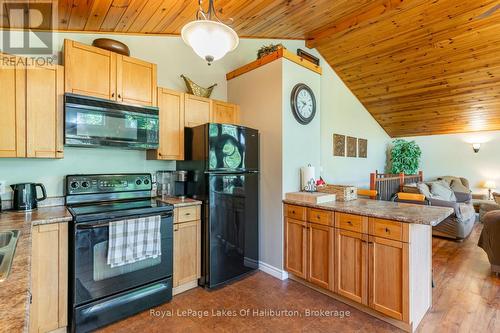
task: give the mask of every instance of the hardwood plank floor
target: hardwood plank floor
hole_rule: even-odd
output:
[[[105,328],[101,332],[256,332],[399,332],[399,329],[293,281],[280,281],[260,271],[248,277],[218,290],[210,291],[198,288],[174,297],[173,301],[156,308],[155,311],[171,311],[173,316],[162,318],[151,314],[149,310]],[[418,330],[420,332],[500,332],[500,279],[491,274],[485,253],[476,245],[482,226],[477,223],[471,236],[462,243],[436,238],[433,239],[433,260],[435,287],[433,293],[433,307],[424,318]],[[252,316],[252,310],[265,310],[265,309],[297,311],[301,315],[275,317],[269,316]],[[316,310],[350,312],[350,316],[338,317],[305,317],[305,309]],[[212,315],[212,310],[223,310],[236,311],[236,317]],[[181,316],[176,311],[208,311],[208,314]],[[250,316],[240,316],[239,309],[250,309]]]

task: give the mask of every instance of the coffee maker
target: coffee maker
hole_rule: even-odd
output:
[[[180,170],[178,171],[158,171],[156,176],[157,180],[157,192],[162,198],[171,197],[176,197],[184,200],[187,196],[188,172],[186,171]]]

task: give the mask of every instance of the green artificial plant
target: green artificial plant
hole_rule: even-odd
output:
[[[396,174],[402,173],[410,175],[416,174],[418,171],[421,154],[421,149],[415,141],[408,141],[401,139],[397,139],[393,141],[393,146],[390,153],[391,157],[391,173]]]

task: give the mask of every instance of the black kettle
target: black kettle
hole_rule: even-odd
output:
[[[43,184],[39,183],[21,183],[10,185],[14,192],[13,199],[13,209],[16,210],[26,211],[30,211],[37,208],[38,202],[46,199],[47,197],[45,188]],[[37,187],[41,187],[40,188],[42,192],[42,197],[40,198],[37,197]]]

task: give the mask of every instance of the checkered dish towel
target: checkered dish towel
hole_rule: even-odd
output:
[[[133,263],[150,258],[155,258],[161,255],[161,234],[160,230],[161,216],[152,216],[147,217],[110,222],[109,227],[109,237],[107,263],[113,267],[111,268]]]

